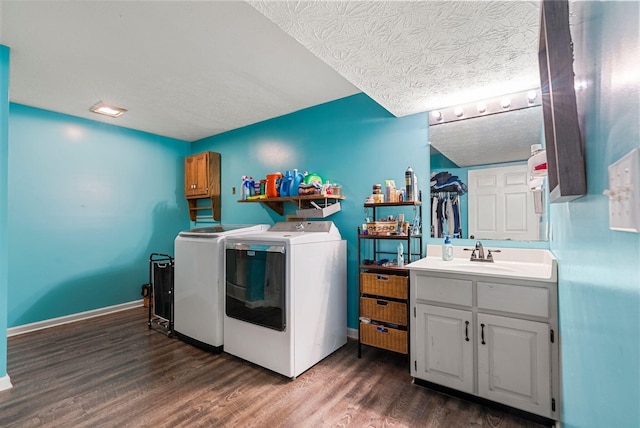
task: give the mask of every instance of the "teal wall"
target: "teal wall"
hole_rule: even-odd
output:
[[[559,260],[559,293],[562,366],[562,417],[565,427],[640,427],[640,234],[614,231],[608,227],[608,198],[601,193],[608,188],[607,166],[640,145],[640,56],[639,29],[640,2],[575,2],[575,23],[572,32],[575,49],[575,71],[577,80],[587,82],[587,88],[578,94],[579,114],[584,123],[588,192],[586,196],[569,203],[551,204],[551,221],[553,229],[551,248]]]
[[[9,71],[10,51],[8,47],[0,44],[0,379],[6,375],[7,363],[7,339],[6,335],[7,327],[7,307],[8,273],[8,248],[7,231],[8,201],[7,197],[8,183],[8,131],[9,97],[8,91],[9,87]]]
[[[397,186],[403,186],[405,169],[411,166],[418,176],[419,188],[428,190],[429,158],[428,129],[427,113],[397,119],[364,94],[359,94],[202,140],[191,145],[194,153],[209,150],[221,153],[222,165],[222,222],[227,223],[271,223],[285,219],[259,204],[238,203],[239,195],[232,195],[232,186],[239,190],[242,175],[264,178],[269,173],[296,168],[318,173],[325,178],[342,184],[342,191],[346,198],[342,203],[342,211],[327,218],[334,222],[347,242],[348,254],[348,327],[357,328],[358,263],[357,258],[357,227],[364,222],[363,204],[366,196],[371,194],[372,183],[384,183],[384,179],[394,179]],[[397,214],[400,210],[391,208],[383,214]],[[289,205],[287,213],[294,213],[293,205]],[[410,211],[404,218],[412,218]]]
[[[453,162],[447,157],[440,153],[434,153],[430,155],[431,170],[444,170],[454,168],[458,168],[458,165]]]
[[[9,230],[8,323],[11,327],[132,301],[140,299],[140,286],[148,281],[148,259],[151,252],[173,254],[173,240],[179,231],[189,227],[188,214],[183,188],[184,156],[190,153],[190,145],[185,142],[11,103],[9,114]]]

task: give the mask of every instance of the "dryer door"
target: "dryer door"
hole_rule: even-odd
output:
[[[226,265],[225,308],[227,316],[233,318],[284,332],[286,326],[286,302],[285,298],[286,286],[286,253],[284,245],[252,245],[234,242],[226,242]]]

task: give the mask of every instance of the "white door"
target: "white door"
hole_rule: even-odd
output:
[[[520,409],[551,418],[550,363],[550,340],[548,324],[518,319],[482,314],[478,314],[478,392],[480,396]]]
[[[468,217],[469,239],[539,240],[539,218],[535,213],[533,193],[529,190],[527,164],[513,166],[472,170],[468,172],[468,202],[469,208]]]
[[[419,304],[416,308],[416,377],[445,386],[473,394],[473,339],[472,312]]]

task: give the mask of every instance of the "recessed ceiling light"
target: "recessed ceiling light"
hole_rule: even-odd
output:
[[[436,110],[434,111],[432,111],[432,116],[437,120],[441,120],[442,118],[442,113],[440,111]]]
[[[106,115],[112,117],[118,117],[128,110],[127,109],[107,104],[101,101],[100,101],[94,105],[90,108],[90,111],[96,113]]]
[[[455,116],[459,118],[463,116],[464,114],[464,112],[462,108],[460,107],[456,107],[454,111]]]

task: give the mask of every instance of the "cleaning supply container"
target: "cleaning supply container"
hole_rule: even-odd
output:
[[[304,174],[300,172],[299,173],[297,169],[294,169],[293,172],[292,177],[293,175],[293,180],[291,186],[289,190],[290,192],[290,196],[297,196],[300,194],[299,193],[298,189],[300,184],[303,183],[304,178]]]
[[[282,173],[276,172],[277,173],[267,174],[266,179],[267,179],[266,188],[266,195],[270,198],[279,196],[278,180],[283,177]]]
[[[293,178],[292,171],[288,170],[282,178],[280,188],[280,196],[282,197],[291,196],[291,189],[293,182]]]
[[[445,261],[449,261],[453,260],[453,247],[450,240],[449,236],[447,235],[443,244],[442,249],[442,259]]]

